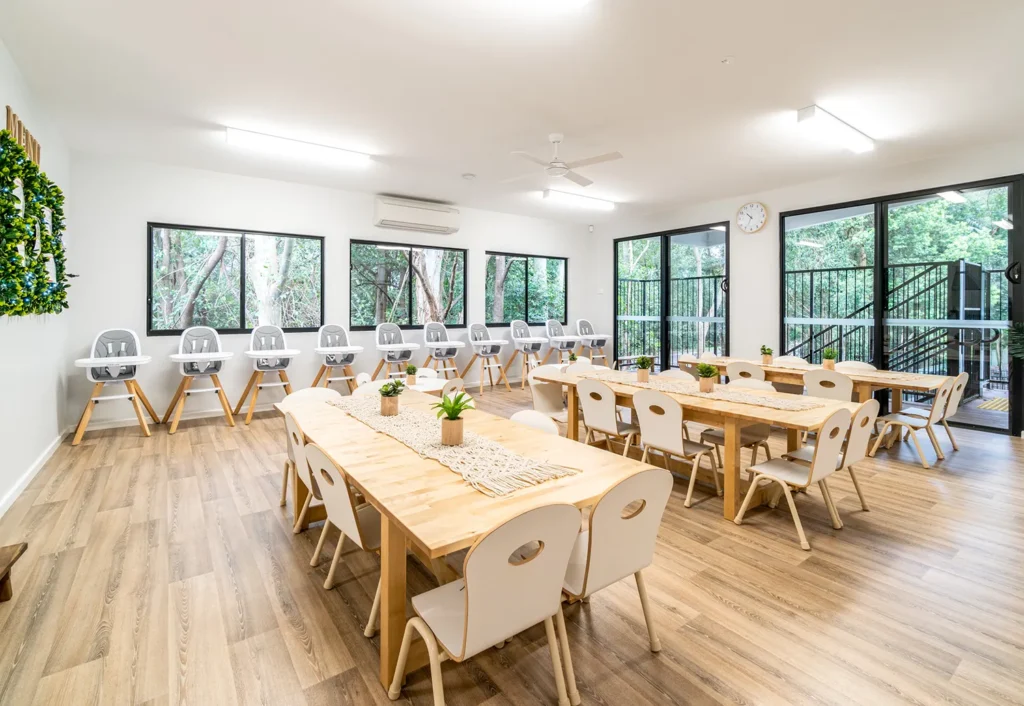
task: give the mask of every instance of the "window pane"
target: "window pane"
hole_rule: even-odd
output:
[[[151,231],[152,245],[152,287],[151,296],[152,330],[180,330],[195,325],[204,325],[219,329],[242,329],[240,318],[240,274],[241,238],[239,234],[154,227]]]
[[[486,320],[488,324],[509,323],[514,320],[524,320],[526,315],[525,307],[526,301],[526,259],[503,255],[489,255],[487,259],[486,284]]]
[[[321,326],[321,241],[317,239],[246,234],[246,328],[271,324],[286,328],[315,328]]]
[[[565,320],[565,271],[566,261],[558,258],[548,258],[530,257],[528,263],[529,289],[529,311],[530,323],[543,323],[549,319]]]
[[[635,367],[635,358],[642,355],[654,358],[656,370],[661,368],[661,322],[662,314],[661,291],[661,253],[662,237],[655,237],[622,241],[617,244],[616,299],[616,339],[619,369]]]
[[[725,352],[726,326],[726,295],[722,286],[726,276],[726,232],[714,229],[673,235],[669,239],[669,265],[670,273],[668,310],[669,332],[669,367],[677,367],[679,354],[701,355],[708,351],[722,356]]]
[[[812,362],[820,362],[823,349],[834,348],[842,359],[872,362],[874,342],[874,272],[875,250],[874,204],[868,204],[786,217],[783,226],[785,235],[784,312],[785,331],[781,354],[798,356]]]
[[[351,247],[351,282],[350,323],[352,327],[371,327],[387,322],[403,325],[409,324],[408,296],[409,258],[407,249],[373,244],[353,243]]]
[[[431,248],[412,248],[411,253],[411,261],[413,273],[413,291],[414,325],[422,325],[432,321],[442,322],[448,325],[464,325],[464,291],[465,261],[464,252]]]

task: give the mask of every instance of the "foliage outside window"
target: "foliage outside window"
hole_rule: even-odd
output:
[[[506,325],[515,320],[524,320],[531,324],[542,324],[551,318],[566,324],[567,272],[567,258],[547,257],[487,252],[485,291],[486,323],[491,324]]]
[[[277,325],[287,331],[315,331],[323,322],[323,239],[313,237],[157,224],[149,224],[150,281],[149,330],[150,335],[176,334],[191,326],[205,325],[224,333],[244,333],[259,325]]]
[[[382,323],[395,323],[402,327],[417,328],[434,321],[457,327],[465,326],[466,250],[361,241],[352,241],[350,247],[350,329],[355,330],[369,330]]]

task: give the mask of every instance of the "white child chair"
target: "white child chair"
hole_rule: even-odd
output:
[[[506,367],[510,370],[517,356],[522,355],[522,379],[521,390],[525,387],[530,370],[542,365],[539,353],[543,345],[548,342],[547,338],[534,336],[526,322],[521,320],[513,320],[510,325],[514,351]]]
[[[864,372],[868,372],[877,370],[876,366],[866,362],[858,361],[842,361],[835,364],[835,369],[838,371],[853,372],[863,371]]]
[[[610,440],[615,438],[623,442],[624,446],[622,456],[628,456],[629,450],[636,436],[640,435],[640,428],[635,425],[619,420],[615,400],[615,395],[609,386],[597,380],[583,378],[577,382],[577,390],[585,427],[587,431],[584,443],[588,445],[598,432],[605,436],[607,446],[611,451]]]
[[[773,361],[773,365],[782,366],[790,366],[807,367],[808,365],[806,361],[801,357],[789,355],[777,356]]]
[[[771,428],[769,424],[756,424],[741,428],[740,435],[742,448],[749,448],[751,452],[751,465],[756,464],[758,448],[763,448],[768,460],[772,458],[768,442]],[[702,443],[711,443],[715,448],[715,453],[720,466],[722,463],[720,449],[725,443],[725,431],[717,427],[702,431],[700,439]],[[730,381],[726,388],[742,388],[769,391],[774,391],[773,384],[763,381],[742,378],[738,378]]]
[[[298,534],[304,529],[305,519],[313,500],[323,501],[316,478],[312,476],[305,451],[306,444],[304,433],[291,412],[285,412],[285,419],[289,457],[293,462],[293,468],[295,488],[301,483],[308,491],[301,507],[294,507],[295,517],[293,528],[293,533]]]
[[[311,387],[316,387],[322,382],[324,388],[330,387],[331,383],[338,382],[345,382],[351,393],[356,387],[355,374],[351,366],[354,362],[357,355],[363,351],[363,347],[350,344],[348,332],[344,326],[329,324],[320,327],[318,334],[318,345],[315,349],[315,353],[323,357],[323,362],[313,382]],[[341,375],[336,375],[336,370],[340,370]]]
[[[881,424],[881,429],[870,456],[875,455],[879,447],[890,431],[894,432],[886,447],[891,448],[893,442],[901,433],[905,433],[914,444],[922,465],[926,469],[930,467],[917,438],[916,431],[925,430],[933,446],[938,460],[943,460],[945,457],[934,431],[934,425],[942,421],[950,396],[959,378],[947,378],[934,394],[932,406],[926,417],[900,413],[894,413],[879,417],[877,421]],[[895,394],[901,394],[900,390]]]
[[[580,338],[580,345],[581,353],[586,352],[588,357],[593,361],[598,358],[603,359],[606,365],[608,359],[603,349],[608,343],[612,337],[607,334],[596,334],[593,326],[589,320],[585,319],[579,319],[576,323],[577,333]]]
[[[182,380],[169,405],[162,421],[165,423],[174,415],[169,431],[170,435],[176,432],[187,399],[193,395],[213,392],[217,395],[229,426],[235,426],[230,405],[218,376],[225,362],[233,357],[233,353],[223,351],[219,337],[214,329],[203,326],[196,326],[184,330],[179,340],[178,353],[170,356],[172,361],[181,365]],[[195,378],[209,377],[213,386],[206,388],[192,388]]]
[[[420,349],[419,343],[406,343],[401,329],[397,324],[391,323],[378,324],[375,331],[376,343],[376,349],[381,355],[380,361],[375,369],[371,379],[375,380],[386,363],[385,380],[393,375],[400,376],[411,359],[414,352]],[[392,366],[397,370],[392,374]]]
[[[734,361],[727,364],[726,369],[726,374],[730,382],[740,379],[746,379],[762,381],[765,380],[765,372],[761,366],[743,361]]]
[[[803,378],[806,391],[809,396],[848,402],[851,400],[853,392],[853,382],[849,377],[839,372],[823,369],[815,369],[804,374]]]
[[[287,413],[300,406],[307,403],[325,403],[341,398],[341,394],[337,391],[332,389],[316,387],[311,387],[294,392],[286,396],[279,405],[282,411]],[[297,472],[297,464],[294,447],[290,433],[288,433],[286,446],[287,452],[287,458],[284,465],[280,506],[284,507],[286,503],[287,490],[290,477]]]
[[[282,387],[286,395],[293,393],[286,370],[293,358],[299,355],[302,351],[288,348],[284,332],[281,328],[275,325],[262,325],[253,329],[250,340],[250,348],[244,354],[253,361],[253,372],[233,412],[238,415],[251,390],[252,393],[245,421],[246,425],[250,424],[260,391],[269,388]],[[278,382],[264,382],[264,377],[268,372],[277,374]]]
[[[458,353],[466,345],[461,341],[450,340],[446,327],[443,323],[435,322],[428,322],[424,327],[424,346],[428,354],[422,368],[429,368],[433,363],[433,369],[444,374],[445,379],[449,379],[449,373],[453,373],[454,378],[459,376],[456,360]]]
[[[388,693],[392,700],[399,699],[412,639],[417,634],[426,643],[435,705],[445,704],[440,661],[448,658],[460,663],[542,622],[545,626],[559,704],[578,703],[579,697],[574,681],[567,692],[559,650],[559,640],[569,664],[569,654],[561,608],[562,584],[581,522],[580,511],[571,505],[555,504],[530,510],[498,526],[476,543],[465,556],[463,578],[414,597],[411,605],[416,615],[408,620],[393,680]],[[521,549],[528,544],[538,548],[524,553]],[[556,638],[555,619],[560,633]]]
[[[969,376],[968,372],[962,372],[955,378],[952,391],[949,396],[949,400],[939,420],[945,430],[954,451],[958,451],[959,447],[949,425],[947,420],[956,415],[964,395]],[[902,413],[907,416],[928,419],[929,409],[904,408]]]
[[[542,363],[546,364],[553,353],[557,353],[557,364],[563,363],[563,356],[568,363],[568,357],[574,350],[581,339],[576,335],[566,334],[560,321],[553,319],[548,319],[545,324],[547,336],[549,341],[549,349]]]
[[[486,372],[492,388],[494,384],[493,370],[497,370],[499,377],[499,382],[503,382],[510,393],[511,389],[505,371],[500,360],[500,354],[504,346],[508,344],[508,340],[498,339],[492,339],[486,325],[475,323],[470,325],[470,343],[473,349],[473,355],[466,367],[458,376],[465,379],[476,361],[480,359],[479,386],[479,392],[482,396],[484,392],[484,373]]]
[[[134,331],[126,329],[109,329],[99,333],[94,340],[90,357],[76,360],[74,365],[86,368],[87,379],[93,384],[92,393],[81,416],[72,444],[80,444],[96,404],[100,402],[125,399],[131,401],[144,436],[148,438],[151,434],[143,413],[143,405],[156,425],[161,422],[136,380],[139,365],[150,363],[152,357],[142,355],[138,336]],[[107,384],[124,383],[128,394],[100,395]]]
[[[542,381],[535,378],[539,374],[558,374],[560,366],[552,365],[535,367],[529,374],[528,378],[535,411],[542,413],[556,422],[567,424],[568,420],[568,414],[563,396],[563,388],[561,384]]]
[[[559,436],[560,434],[558,427],[552,418],[541,412],[534,410],[521,410],[510,417],[511,421],[521,424],[552,435]]]

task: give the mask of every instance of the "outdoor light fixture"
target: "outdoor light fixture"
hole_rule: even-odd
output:
[[[797,116],[798,123],[807,131],[818,139],[843,147],[855,153],[862,153],[874,150],[874,140],[816,105],[812,105],[798,111]]]
[[[548,189],[543,192],[543,198],[548,201],[572,207],[595,210],[610,211],[614,210],[616,206],[614,202],[581,195]]]
[[[298,161],[313,162],[332,166],[349,168],[370,166],[372,159],[370,155],[332,147],[227,127],[226,132],[227,144],[273,155],[291,158]]]

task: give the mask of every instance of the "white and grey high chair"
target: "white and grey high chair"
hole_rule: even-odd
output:
[[[287,347],[285,335],[281,328],[275,325],[263,325],[252,330],[250,348],[245,355],[253,360],[253,372],[233,412],[238,415],[251,390],[252,395],[245,421],[246,426],[250,423],[260,391],[269,387],[283,387],[286,395],[293,393],[286,370],[292,359],[302,352]],[[268,373],[277,373],[279,382],[263,382],[264,375]]]
[[[425,368],[430,367],[432,362],[434,371],[444,374],[445,379],[449,379],[449,372],[454,373],[454,377],[460,377],[456,362],[457,353],[465,346],[465,342],[450,340],[445,324],[437,322],[429,322],[424,327],[424,345],[428,354],[423,366]]]
[[[577,333],[580,338],[580,343],[581,353],[587,350],[588,356],[593,363],[597,358],[601,358],[605,360],[605,365],[607,365],[607,357],[603,349],[611,339],[611,335],[605,334],[596,334],[593,326],[589,320],[585,319],[579,319],[576,323]]]
[[[570,363],[569,357],[581,340],[580,336],[565,333],[562,325],[557,319],[548,319],[545,325],[549,343],[549,349],[544,359],[542,364],[546,364],[553,353],[557,353],[558,358],[555,364]],[[563,355],[565,359],[563,362]]]
[[[75,360],[75,366],[86,368],[87,379],[93,384],[92,393],[81,416],[72,444],[76,446],[80,443],[96,405],[100,402],[125,399],[131,402],[136,413],[140,427],[147,438],[151,435],[140,404],[144,406],[156,424],[161,422],[138,384],[136,377],[139,366],[150,362],[151,357],[142,355],[138,337],[135,332],[127,329],[109,329],[99,333],[95,338],[91,351],[91,357]],[[101,395],[104,385],[123,382],[128,394]]]
[[[507,365],[510,370],[517,356],[522,355],[522,378],[521,389],[525,389],[528,375],[531,369],[535,368],[542,364],[539,353],[543,345],[549,342],[547,338],[534,336],[526,322],[521,320],[515,320],[511,322],[511,334],[514,347],[514,352]]]
[[[396,323],[381,323],[376,328],[376,349],[381,355],[381,359],[372,376],[372,381],[376,379],[382,368],[387,365],[385,378],[389,378],[393,375],[392,366],[396,368],[394,375],[399,376],[403,373],[406,366],[411,360],[413,352],[420,349],[419,344],[405,342],[401,328]]]
[[[355,374],[351,367],[358,353],[363,352],[363,347],[350,344],[347,330],[341,325],[329,325],[321,326],[318,333],[318,345],[315,349],[315,354],[323,356],[323,362],[311,386],[316,388],[322,380],[324,388],[329,387],[332,382],[346,382],[350,393],[356,389]],[[335,369],[340,369],[342,375],[335,375]]]
[[[511,390],[505,371],[500,360],[500,354],[503,347],[508,344],[508,340],[498,339],[492,339],[486,325],[476,323],[470,325],[470,343],[473,349],[473,356],[459,377],[466,379],[476,360],[480,359],[480,371],[479,394],[483,396],[484,374],[486,372],[492,387],[494,386],[493,370],[497,369],[499,376],[499,382],[504,382],[507,390]]]
[[[228,400],[218,376],[225,361],[233,357],[233,353],[222,351],[218,333],[213,329],[202,325],[185,329],[179,340],[179,352],[170,356],[171,361],[181,364],[182,381],[170,403],[163,419],[164,424],[174,414],[169,433],[175,433],[187,398],[194,394],[216,392],[229,426],[234,426],[234,421]],[[193,381],[199,377],[208,377],[214,386],[207,388],[192,388]]]

